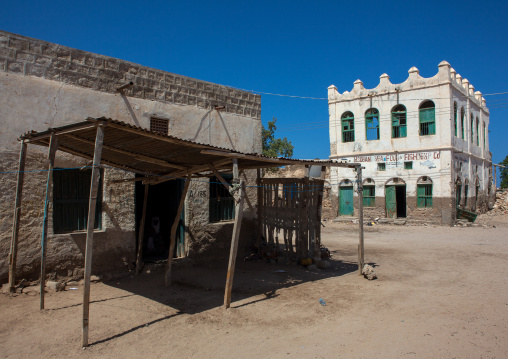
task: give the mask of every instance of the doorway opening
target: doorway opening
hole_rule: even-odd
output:
[[[353,186],[342,186],[340,187],[339,188],[339,198],[340,202],[339,211],[339,215],[346,216],[351,216],[354,214],[353,191]]]
[[[389,185],[385,187],[386,213],[388,218],[406,218],[406,185]]]
[[[183,189],[184,181],[179,179],[167,181],[156,185],[150,185],[148,189],[148,193],[144,231],[143,246],[143,261],[146,263],[151,263],[163,260],[167,260],[169,253],[171,230],[177,212],[180,199]],[[139,180],[135,186],[135,212],[136,234],[136,248],[138,247],[139,235],[139,227],[142,216],[145,186]],[[185,210],[183,210],[177,230],[174,257],[184,256],[185,252],[185,223],[184,216]]]

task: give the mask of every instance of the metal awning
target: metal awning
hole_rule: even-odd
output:
[[[33,131],[26,133],[18,138],[27,143],[49,147],[51,134],[58,136],[58,150],[64,152],[92,160],[94,154],[96,127],[99,123],[104,125],[104,137],[102,157],[102,162],[110,166],[142,174],[151,177],[151,183],[157,183],[176,178],[190,176],[203,176],[214,175],[210,170],[212,165],[217,171],[232,170],[232,158],[237,159],[239,170],[292,165],[316,165],[355,168],[361,164],[332,161],[328,160],[302,160],[279,157],[269,157],[257,154],[241,152],[229,149],[196,142],[151,131],[119,121],[106,118],[89,118],[84,121],[39,132]]]

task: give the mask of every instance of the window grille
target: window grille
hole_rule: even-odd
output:
[[[235,219],[235,202],[233,197],[225,186],[221,183],[217,177],[213,177],[210,179],[209,196],[209,222],[212,223],[224,221],[229,221]],[[231,174],[223,174],[222,177],[229,183],[231,183],[233,178]]]
[[[363,187],[364,191],[363,192],[363,205],[366,207],[375,207],[375,186],[373,185],[367,185]]]
[[[433,135],[435,134],[435,104],[431,101],[425,101],[420,107],[419,114],[420,132],[420,136]]]
[[[428,208],[432,207],[432,184],[418,184],[417,187],[417,207],[420,208]]]
[[[379,112],[376,108],[372,108],[368,110],[367,110],[365,114],[366,124],[366,139],[369,140],[379,140],[380,138],[379,121]]]
[[[348,111],[344,113],[341,117],[342,127],[342,140],[344,143],[347,142],[353,142],[355,141],[354,130],[354,117],[353,113]]]
[[[168,135],[169,131],[169,120],[166,119],[152,118],[150,120],[150,131],[160,133],[166,135]]]
[[[392,138],[401,138],[407,136],[406,123],[407,115],[405,106],[401,105],[397,105],[392,111]]]
[[[377,164],[378,170],[379,171],[385,171],[386,169],[386,164],[384,163],[379,163]]]
[[[76,231],[83,231],[87,229],[88,211],[92,170],[88,169],[85,170],[73,169],[71,170],[57,170],[53,172],[53,227],[54,233],[66,233]],[[101,171],[100,176],[96,205],[94,229],[101,229],[102,196],[102,183],[103,171]]]
[[[406,161],[408,162],[404,162],[404,168],[408,170],[412,170],[413,168],[413,162],[411,161]]]

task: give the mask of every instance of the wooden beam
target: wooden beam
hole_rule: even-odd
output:
[[[358,175],[358,189],[359,207],[358,205],[359,211],[359,236],[358,257],[359,275],[362,275],[362,272],[364,264],[364,235],[363,212],[363,188],[362,171],[362,167],[357,167]]]
[[[144,193],[143,210],[141,219],[138,232],[138,246],[136,264],[136,274],[140,274],[142,267],[142,253],[144,236],[144,232],[146,217],[146,212],[148,196],[149,186],[147,183],[144,187]]]
[[[179,165],[163,160],[144,155],[131,152],[121,149],[116,148],[108,145],[103,145],[103,149],[104,149],[120,153],[126,155],[130,156],[138,160],[158,165],[165,167],[173,168],[181,170],[187,170],[187,167]],[[67,134],[66,136],[74,140],[89,144],[94,146],[94,142],[80,137],[72,134]]]
[[[257,232],[256,245],[258,252],[261,248],[262,236],[262,197],[261,176],[261,170],[257,168],[257,177],[256,181],[257,189]]]
[[[96,127],[95,123],[86,122],[82,122],[82,123],[69,126],[64,126],[59,129],[52,129],[39,133],[30,134],[20,136],[20,140],[24,140],[28,143],[36,142],[45,139],[49,139],[53,133],[58,136],[63,135],[68,133],[72,133],[88,129],[91,129]]]
[[[23,189],[27,144],[23,141],[21,145],[17,177],[16,193],[14,214],[13,219],[13,227],[9,258],[9,290],[11,293],[15,292],[15,276],[18,244],[19,228],[21,213],[22,189]]]
[[[102,149],[104,137],[104,125],[100,122],[97,127],[93,164],[91,180],[87,226],[86,245],[84,269],[84,285],[83,308],[82,335],[82,343],[83,347],[88,346],[89,316],[90,296],[90,280],[92,263],[93,243],[94,227],[96,206],[100,174],[100,166],[102,153]]]
[[[224,304],[225,309],[230,308],[231,302],[232,289],[234,276],[238,245],[243,215],[243,210],[245,194],[245,183],[241,180],[240,187],[240,192],[237,197],[238,199],[235,210],[235,218],[231,243],[230,253],[225,291]]]
[[[214,174],[228,191],[231,192],[232,187],[231,186],[222,176],[216,169],[212,163],[210,164],[210,168]]]
[[[176,234],[183,209],[187,192],[190,185],[191,180],[191,176],[189,175],[186,180],[182,193],[177,211],[171,230],[170,245],[168,258],[167,265],[165,273],[165,287],[170,286],[171,282],[171,270],[173,258],[176,242]]]
[[[192,174],[210,169],[210,164],[209,163],[205,164],[192,167],[186,171],[179,171],[172,173],[166,175],[169,177],[158,177],[154,179],[143,181],[143,183],[158,184],[169,180],[180,179],[181,177],[185,177]],[[213,162],[213,164],[216,168],[231,162],[231,158],[228,158]]]
[[[50,139],[50,144],[48,152],[48,169],[46,191],[44,210],[43,224],[41,244],[41,266],[40,289],[40,310],[43,310],[45,305],[45,291],[46,269],[47,236],[48,228],[48,220],[49,200],[51,195],[53,183],[53,170],[54,166],[55,156],[58,146],[58,140],[57,136],[53,133]]]

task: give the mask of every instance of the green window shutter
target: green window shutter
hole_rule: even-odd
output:
[[[484,121],[483,126],[483,148],[486,148],[486,126]]]
[[[457,114],[457,105],[455,101],[454,103],[454,131],[456,138],[458,135],[458,131]]]
[[[365,186],[364,187],[364,195],[363,202],[365,207],[375,207],[375,186],[369,185]]]
[[[212,223],[216,222],[233,220],[235,217],[235,206],[234,199],[228,190],[215,176],[210,179],[209,196],[209,222]],[[223,178],[230,184],[232,180],[232,174],[222,174]]]
[[[479,140],[480,136],[479,127],[479,121],[477,116],[476,121],[476,134],[477,138],[476,136],[477,142],[476,140],[476,145],[479,146]]]
[[[369,140],[376,140],[380,139],[379,122],[379,113],[377,109],[373,108],[368,110],[367,110],[365,115],[366,123],[366,139]]]
[[[425,109],[420,109],[419,115],[420,125],[420,134],[421,136],[430,135],[434,135],[435,133],[435,108],[423,108]]]
[[[474,143],[474,121],[471,113],[470,125],[471,135],[471,143]]]

